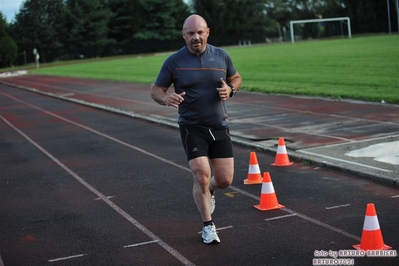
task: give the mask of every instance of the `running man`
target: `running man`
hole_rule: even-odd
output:
[[[234,172],[234,161],[232,143],[230,137],[226,101],[233,96],[240,87],[243,79],[236,70],[228,53],[223,49],[207,44],[210,31],[204,18],[198,15],[191,15],[184,21],[182,33],[186,46],[167,58],[163,64],[156,80],[151,88],[151,97],[159,104],[178,108],[179,117],[178,121],[182,142],[194,180],[193,191],[194,200],[203,222],[203,228],[202,239],[205,244],[219,243],[220,242],[212,216],[215,206],[214,192],[218,189],[224,189],[232,184]],[[168,94],[167,92],[172,83],[174,87],[174,92]]]

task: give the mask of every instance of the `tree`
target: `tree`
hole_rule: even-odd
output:
[[[230,15],[233,21],[231,33],[236,37],[236,41],[243,39],[250,39],[256,42],[263,41],[265,40],[266,34],[265,36],[266,29],[270,23],[266,16],[265,9],[265,1],[255,0],[238,0],[232,1],[234,4],[234,16]],[[245,21],[245,23],[242,22]]]
[[[388,30],[387,21],[387,5],[386,1],[362,0],[341,0],[343,6],[344,6],[346,13],[351,19],[352,30],[354,34],[359,33],[385,32]]]
[[[144,10],[144,13],[147,20],[143,28],[138,32],[134,35],[134,39],[139,40],[175,40],[181,37],[181,28],[183,21],[178,21],[180,20],[188,14],[188,6],[181,0],[171,0],[167,1],[161,0],[141,0],[140,2]],[[182,23],[178,26],[179,22]]]
[[[104,0],[67,0],[66,5],[66,13],[65,26],[68,32],[68,37],[65,41],[66,45],[70,48],[100,46],[114,42],[108,39],[108,24],[112,15],[112,13]]]
[[[268,22],[265,11],[265,5],[266,1],[258,0],[223,0],[219,1],[207,0],[192,0],[193,8],[195,12],[203,17],[207,22],[210,29],[211,29],[210,42],[216,45],[237,43],[239,40],[246,39],[261,41],[265,40],[265,34]]]
[[[362,33],[387,32],[387,10],[386,1],[364,0],[273,0],[268,2],[266,6],[267,14],[277,21],[282,25],[287,25],[292,20],[321,18],[342,17],[350,17],[351,23],[352,33],[357,34]],[[319,33],[317,24],[305,24],[305,28],[300,29],[304,38],[309,37],[318,37]],[[388,2],[393,6],[393,1]]]
[[[144,14],[144,9],[139,0],[110,0],[108,4],[109,9],[112,13],[108,26],[109,30],[109,38],[115,40],[119,43],[125,43],[132,42],[134,34],[138,33],[142,29],[144,28],[146,22],[146,18]]]
[[[278,22],[278,23],[284,27],[288,27],[289,22],[293,20],[299,20],[325,18],[343,16],[344,16],[344,9],[340,0],[274,0],[266,5],[267,14]],[[304,38],[317,38],[327,35],[323,23],[314,23],[310,24],[305,24],[300,28],[294,31],[299,34]]]
[[[38,50],[43,61],[46,62],[46,55],[48,51],[58,49],[63,47],[63,36],[67,35],[64,29],[64,11],[63,0],[26,0],[20,10],[16,15],[15,21],[11,26],[11,34],[18,43],[20,50],[24,51],[28,50],[31,51],[34,47]]]
[[[0,67],[6,67],[11,66],[12,62],[16,59],[17,55],[17,46],[14,40],[8,35],[7,30],[7,23],[5,18],[3,14],[0,12]]]
[[[212,43],[218,44],[218,36],[222,35],[225,31],[225,33],[231,28],[232,28],[231,24],[231,20],[229,17],[230,14],[233,14],[233,12],[230,12],[224,3],[224,1],[202,0],[193,0],[193,6],[194,12],[203,17],[207,22],[208,26],[210,29],[210,36],[209,41]]]

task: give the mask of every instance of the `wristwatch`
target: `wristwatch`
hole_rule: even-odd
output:
[[[229,96],[230,97],[231,97],[235,96],[236,92],[237,92],[231,83],[228,83],[230,84],[226,84],[231,88],[231,92]]]

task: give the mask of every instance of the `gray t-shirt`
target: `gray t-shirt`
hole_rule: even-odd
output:
[[[178,109],[179,117],[179,124],[195,125],[215,129],[228,127],[228,119],[226,105],[226,101],[222,101],[218,93],[217,88],[221,86],[220,78],[225,79],[236,74],[236,70],[228,53],[223,49],[207,44],[205,51],[199,55],[191,53],[186,46],[181,49],[166,59],[155,82],[159,86],[169,88],[173,82],[175,91],[178,94],[185,92],[184,101],[180,104]]]

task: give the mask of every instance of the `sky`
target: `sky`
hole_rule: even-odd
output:
[[[3,14],[5,17],[7,22],[9,23],[14,19],[15,15],[19,10],[24,0],[0,0],[0,10]]]

